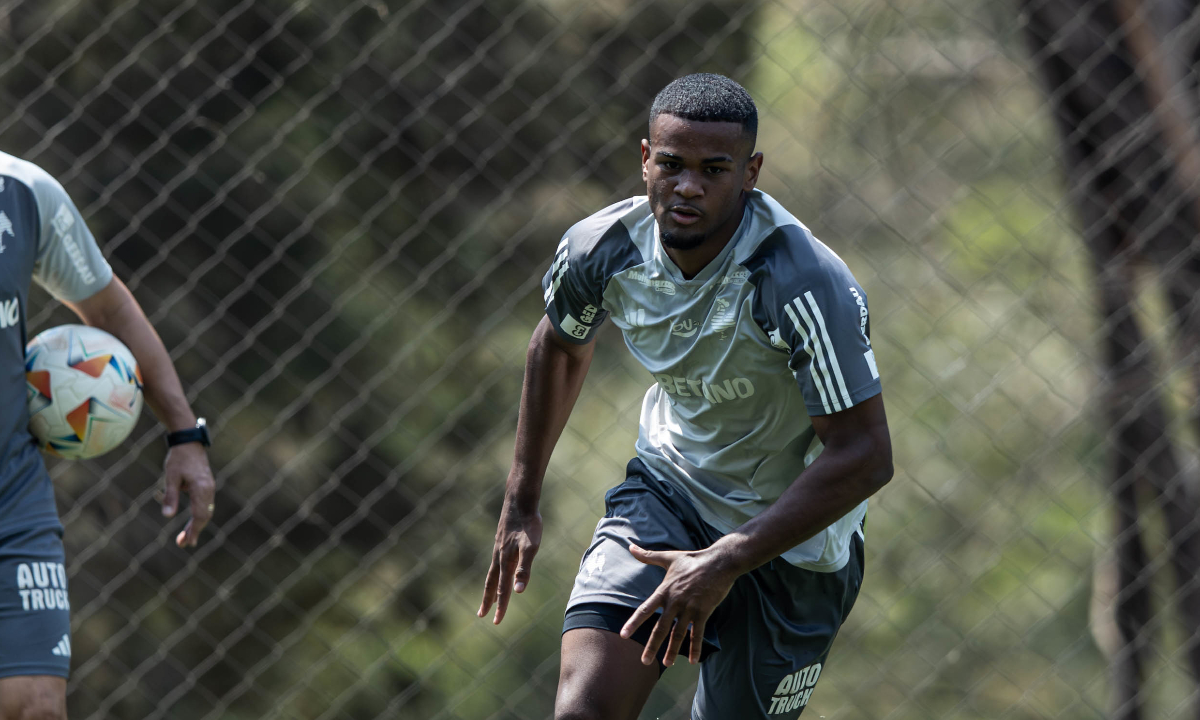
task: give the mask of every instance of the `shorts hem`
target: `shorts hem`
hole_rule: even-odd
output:
[[[574,604],[566,613],[562,634],[577,629],[597,629],[618,634],[635,611],[637,606],[626,606],[612,602],[588,602]],[[661,616],[661,611],[657,611],[649,618],[633,633],[629,639],[643,646],[647,643],[654,627]],[[701,662],[720,649],[719,642],[710,637],[702,638]],[[683,641],[679,655],[686,657],[691,640],[690,636]],[[661,664],[666,648],[665,641],[659,652],[659,661]]]
[[[0,678],[27,676],[54,676],[69,679],[69,668],[65,669],[60,666],[27,664],[22,665],[0,666]]]

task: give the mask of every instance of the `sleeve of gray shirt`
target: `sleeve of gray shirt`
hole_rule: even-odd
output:
[[[812,416],[825,415],[847,409],[882,391],[870,337],[869,312],[865,293],[843,261],[832,251],[799,226],[788,226],[779,229],[765,241],[751,264],[755,266],[752,277],[756,285],[755,315],[776,346],[789,354],[789,365],[804,395],[807,411]]]
[[[609,206],[572,227],[560,241],[551,266],[542,281],[546,313],[561,338],[574,344],[585,344],[591,341],[594,330],[602,324],[609,314],[603,307],[603,294],[612,275],[643,262],[621,219],[622,214],[634,206],[636,198]]]
[[[34,174],[32,187],[38,206],[41,226],[33,275],[35,280],[58,300],[76,302],[88,298],[108,285],[112,278],[112,271],[78,210],[64,189],[53,177],[43,171]]]

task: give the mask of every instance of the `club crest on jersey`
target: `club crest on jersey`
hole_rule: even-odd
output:
[[[732,308],[732,302],[723,298],[716,298],[714,305],[714,311],[710,321],[710,326],[713,331],[720,333],[721,339],[725,339],[725,333],[736,325],[737,320],[736,314]]]
[[[768,710],[769,715],[788,713],[807,705],[822,669],[822,663],[817,662],[788,675],[783,678],[772,695],[770,706]]]
[[[690,319],[686,319],[673,324],[671,334],[677,336],[686,338],[695,335],[699,329],[699,324]]]

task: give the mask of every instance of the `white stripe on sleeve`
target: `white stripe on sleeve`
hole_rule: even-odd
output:
[[[827,358],[828,352],[824,347],[816,325],[805,306],[801,303],[800,298],[795,298],[792,302],[802,317],[808,329],[806,334],[815,351],[816,362],[814,364],[819,368],[830,398],[833,411],[839,411],[843,409],[838,399],[835,385],[830,373],[829,364]]]
[[[818,390],[826,413],[832,412],[825,389],[820,378],[818,376],[816,358],[809,342],[806,340],[802,343],[804,349],[810,356],[810,370],[814,383]],[[783,308],[794,324],[802,339],[809,335],[800,324],[800,322],[790,304],[786,304]]]
[[[808,303],[819,325],[824,344],[846,408],[852,407],[851,397],[848,392],[832,342],[826,328],[825,322],[817,304],[811,292],[805,292],[804,296]]]

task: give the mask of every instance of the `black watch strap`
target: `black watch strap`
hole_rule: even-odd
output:
[[[168,447],[194,442],[198,442],[207,447],[211,447],[211,442],[207,427],[206,420],[198,417],[196,427],[172,432],[167,434],[166,441]]]

